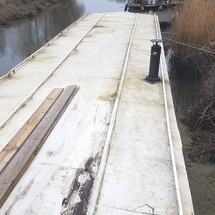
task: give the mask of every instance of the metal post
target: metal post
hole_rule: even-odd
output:
[[[158,75],[160,60],[161,48],[162,47],[158,44],[164,40],[158,39],[151,39],[153,40],[149,40],[154,44],[151,47],[151,53],[150,62],[149,75],[145,78],[145,82],[146,81],[153,84],[154,83],[162,81]]]

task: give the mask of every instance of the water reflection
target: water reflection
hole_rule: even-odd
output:
[[[126,0],[77,0],[80,2],[78,3],[83,3],[85,7],[85,12],[91,12],[95,13],[100,12],[122,12],[124,11],[125,3],[128,1]]]
[[[57,4],[47,8],[47,9],[36,17],[31,19],[25,20],[11,27],[2,29],[0,31],[0,77],[34,52],[51,39],[57,34],[73,22],[79,18],[83,15],[88,12],[109,12],[124,11],[124,7],[127,0],[68,0],[70,1],[61,4]]]
[[[200,81],[198,80],[194,80],[186,78],[180,78],[176,77],[178,78],[171,78],[171,89],[173,96],[174,104],[176,113],[178,116],[179,117],[183,116],[190,110],[192,106],[194,106],[198,98],[198,92],[197,94],[200,85]]]
[[[0,76],[1,76],[34,52],[51,39],[70,24],[76,20],[85,13],[84,4],[78,3],[74,0],[63,4],[58,4],[54,5],[47,10],[43,12],[33,19],[29,19],[8,28],[1,29],[0,34]]]
[[[108,0],[111,1],[116,1],[118,3],[123,3],[124,4],[128,2],[128,0]]]
[[[197,79],[194,79],[190,77],[177,75],[181,73],[180,71],[185,69],[187,68],[182,68],[180,65],[175,63],[174,60],[174,53],[170,48],[167,52],[166,57],[167,66],[170,79],[171,89],[174,105],[175,111],[177,115],[178,119],[179,118],[183,117],[198,100],[199,96],[199,90],[201,82]]]

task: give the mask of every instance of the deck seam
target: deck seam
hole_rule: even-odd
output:
[[[50,40],[40,48],[34,52],[34,53],[29,56],[23,61],[18,64],[14,67],[1,77],[0,76],[0,81],[8,76],[13,75],[11,74],[15,74],[16,70],[17,69],[21,66],[25,64],[29,60],[32,58],[34,58],[36,54],[40,53],[43,50],[47,48],[47,46],[48,46],[57,40],[62,34],[66,32],[72,27],[77,24],[77,22],[81,20],[86,17],[89,13],[87,13],[81,17],[63,30],[53,38]]]
[[[34,90],[25,98],[3,119],[0,123],[0,129],[5,126],[6,123],[12,118],[14,114],[18,112],[22,107],[24,105],[30,100],[32,99],[32,98],[41,86],[46,83],[46,82],[56,71],[66,60],[68,58],[75,48],[77,48],[77,47],[86,36],[94,27],[94,26],[98,24],[98,23],[102,18],[105,15],[103,14],[93,25],[81,38],[79,41],[72,49],[64,58],[48,75],[45,79],[38,84]]]
[[[97,208],[107,208],[121,211],[125,211],[129,213],[141,214],[146,215],[159,215],[161,214],[154,213],[144,212],[136,211],[136,209],[131,210],[123,208],[120,208],[108,206],[99,206],[101,207],[97,206]]]
[[[114,105],[110,121],[110,123],[105,142],[102,157],[100,164],[99,169],[95,183],[95,187],[91,195],[92,199],[91,197],[90,205],[87,212],[88,215],[92,215],[95,213],[99,197],[100,191],[102,184],[105,172],[105,168],[107,164],[108,156],[111,143],[111,140],[114,128],[118,110],[121,95],[127,69],[129,56],[130,54],[132,43],[134,38],[134,34],[136,29],[138,17],[138,14],[136,14],[133,28],[128,45],[122,69],[121,77],[117,92],[117,96]]]
[[[134,100],[130,101],[132,100],[127,101],[122,99],[120,102],[123,103],[131,103],[131,102],[135,104],[143,104],[147,103],[152,104],[153,103],[155,105],[159,106],[163,106],[166,104],[162,103],[156,102],[148,100],[144,100],[140,101],[136,100],[137,101]]]
[[[172,138],[170,124],[170,120],[169,115],[167,98],[166,93],[165,78],[163,68],[163,58],[161,58],[161,65],[160,63],[161,71],[162,81],[163,91],[163,95],[165,107],[166,120],[168,137],[169,141],[170,151],[172,163],[173,172],[175,185],[177,201],[179,215],[184,215],[182,204],[181,194],[180,192],[180,188],[177,171],[175,155],[174,154],[174,150]],[[161,36],[160,29],[158,26],[159,21],[157,16],[154,16],[155,26],[157,37],[161,39]]]

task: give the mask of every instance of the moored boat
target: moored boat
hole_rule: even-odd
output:
[[[166,24],[164,25],[171,23],[174,19],[177,13],[178,9],[182,4],[184,2],[177,2],[173,0],[128,0],[128,2],[125,6],[125,11],[139,13],[149,13],[153,14],[155,13],[158,15],[160,24]]]
[[[171,0],[128,0],[128,2],[125,7],[125,11],[134,12],[147,12],[151,11],[155,12],[156,11],[160,11],[165,10],[169,8],[174,8],[174,7],[182,4],[182,2],[171,2]]]

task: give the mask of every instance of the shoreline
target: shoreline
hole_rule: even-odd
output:
[[[51,6],[51,5],[67,1],[65,0],[14,0],[16,1],[8,0],[0,0],[0,26],[6,26],[15,21],[23,20],[24,19],[29,17],[33,17],[40,13],[42,11],[44,11],[47,6]]]

